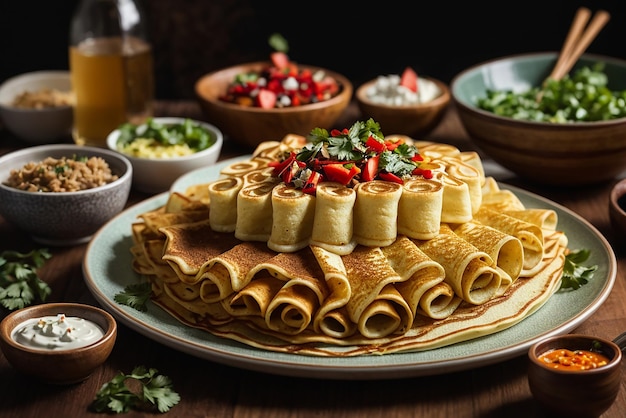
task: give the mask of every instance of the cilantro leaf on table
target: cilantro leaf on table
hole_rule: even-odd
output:
[[[172,382],[169,377],[157,374],[159,370],[152,368],[148,369],[144,366],[136,366],[129,375],[120,372],[110,381],[104,384],[97,393],[91,405],[92,409],[97,412],[106,412],[123,413],[128,412],[132,409],[139,410],[148,410],[156,408],[161,413],[167,412],[181,400],[180,395],[174,391]],[[136,392],[131,390],[126,383],[131,380],[138,384],[141,390]]]
[[[114,296],[114,300],[118,303],[129,306],[142,312],[147,312],[147,303],[151,296],[152,287],[148,281],[143,283],[133,284],[126,286],[124,290]]]
[[[51,253],[46,249],[40,249],[25,253],[7,250],[0,253],[0,305],[10,310],[15,310],[23,308],[37,302],[44,302],[52,292],[47,283],[41,280],[38,275],[38,269],[44,265],[46,261],[51,258]]]
[[[575,290],[588,283],[588,282],[593,276],[598,267],[597,265],[587,266],[580,265],[589,259],[590,251],[586,249],[581,250],[572,251],[566,255],[565,262],[563,270],[562,281],[560,289],[573,289]]]

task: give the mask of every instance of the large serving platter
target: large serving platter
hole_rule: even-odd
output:
[[[574,291],[560,291],[553,295],[543,307],[520,323],[497,333],[437,349],[420,352],[360,356],[344,358],[307,356],[261,350],[233,341],[216,337],[205,331],[186,326],[151,302],[146,313],[115,302],[114,297],[128,285],[145,281],[131,267],[131,223],[138,221],[138,215],[163,205],[167,201],[168,193],[159,194],[129,208],[106,224],[94,237],[88,246],[83,265],[84,278],[89,289],[99,303],[117,319],[132,329],[159,343],[200,358],[236,367],[275,374],[303,377],[352,380],[363,379],[386,379],[441,374],[478,367],[506,360],[524,354],[532,344],[545,337],[570,332],[593,314],[607,298],[615,282],[617,267],[615,255],[610,245],[594,226],[572,211],[552,201],[512,186],[500,184],[502,188],[509,189],[515,193],[526,207],[549,208],[557,211],[560,229],[566,232],[571,249],[589,248],[591,255],[586,264],[599,266],[590,283]],[[181,177],[172,187],[172,191],[184,191],[188,186],[207,182],[217,178],[221,169],[236,160],[225,160],[213,166],[197,170]]]

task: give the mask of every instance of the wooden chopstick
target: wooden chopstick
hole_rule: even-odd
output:
[[[597,35],[610,19],[610,15],[607,11],[601,10],[596,13],[589,25],[584,29],[592,13],[586,8],[581,6],[578,10],[560,54],[559,58],[555,66],[548,79],[559,80],[567,74]]]

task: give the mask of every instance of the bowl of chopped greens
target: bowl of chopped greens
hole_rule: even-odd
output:
[[[575,186],[602,183],[615,178],[626,169],[626,60],[591,54],[583,55],[569,73],[561,81],[547,79],[558,57],[557,52],[543,52],[507,56],[478,64],[463,71],[454,77],[451,84],[451,93],[461,121],[470,138],[487,156],[524,179],[540,184],[560,186]]]
[[[170,117],[149,118],[144,124],[125,123],[108,135],[107,140],[107,146],[112,150],[122,154],[129,159],[133,167],[133,188],[141,192],[152,194],[167,191],[176,179],[187,172],[213,164],[217,161],[220,155],[223,143],[223,135],[220,129],[211,124],[186,118]]]

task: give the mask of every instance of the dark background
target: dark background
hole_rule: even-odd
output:
[[[223,0],[143,0],[154,50],[157,99],[193,99],[193,83],[204,73],[236,63],[267,59],[271,49],[267,42],[270,33],[279,32],[289,41],[291,59],[300,63],[324,67],[343,73],[356,85],[382,74],[400,73],[406,66],[411,66],[420,74],[438,78],[448,83],[463,69],[486,60],[510,54],[557,50],[561,47],[577,8],[584,5],[593,11],[604,9],[611,13],[611,20],[588,49],[589,53],[607,55],[626,59],[626,0],[557,1],[553,0],[503,1],[414,1],[382,0],[369,7],[365,3],[322,0],[310,2],[295,1]],[[29,71],[68,68],[69,21],[78,0],[3,0],[0,5],[0,83],[10,76]]]

